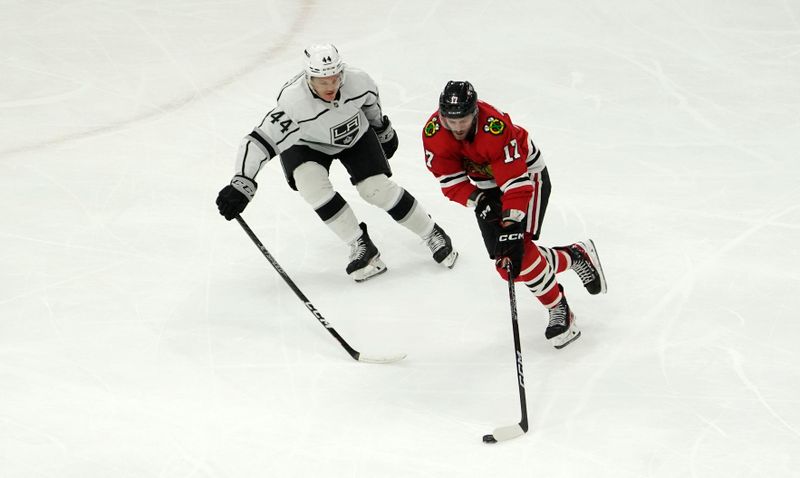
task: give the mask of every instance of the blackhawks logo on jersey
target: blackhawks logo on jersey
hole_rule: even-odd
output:
[[[431,137],[439,131],[440,127],[438,123],[437,118],[434,117],[427,122],[424,128],[424,133],[426,137]]]
[[[487,119],[487,121],[483,128],[485,132],[490,133],[494,135],[498,135],[502,134],[505,128],[505,124],[502,120],[490,116]]]
[[[490,164],[485,164],[477,163],[466,158],[464,158],[462,162],[464,169],[469,176],[473,177],[494,178],[493,172]]]

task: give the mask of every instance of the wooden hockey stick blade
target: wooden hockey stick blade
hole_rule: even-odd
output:
[[[494,443],[509,440],[521,436],[527,432],[518,424],[496,428],[491,435],[486,435],[482,438],[485,443]]]
[[[395,355],[386,357],[372,357],[359,354],[356,359],[360,362],[378,364],[385,364],[397,362],[406,358],[407,354],[403,353]]]

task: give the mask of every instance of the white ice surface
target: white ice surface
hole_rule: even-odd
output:
[[[593,477],[800,477],[800,256],[800,5],[791,0],[519,1],[241,1],[133,0],[65,2],[8,0],[0,4],[0,477],[8,477]],[[410,354],[398,365],[367,365],[354,362],[312,317],[237,225],[221,220],[213,203],[218,191],[230,178],[237,144],[270,108],[278,88],[299,69],[302,47],[323,39],[337,43],[349,63],[368,70],[380,84],[384,105],[399,134],[400,148],[392,163],[396,179],[416,196],[451,235],[462,256],[452,272],[435,266],[422,242],[358,197],[340,166],[331,177],[370,230],[390,271],[372,281],[356,285],[343,273],[347,251],[285,183],[277,160],[260,172],[258,194],[243,216],[317,308],[355,348],[372,355]],[[579,341],[557,352],[543,338],[546,314],[525,290],[518,291],[531,429],[523,438],[487,447],[481,436],[520,419],[506,288],[486,258],[471,211],[447,201],[424,166],[419,133],[447,79],[470,79],[480,94],[530,130],[545,155],[555,185],[541,243],[557,245],[592,236],[604,262],[610,293],[592,298],[572,275],[561,276],[584,333]]]

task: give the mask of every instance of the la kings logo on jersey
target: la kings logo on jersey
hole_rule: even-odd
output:
[[[359,115],[357,114],[349,119],[331,128],[331,143],[341,146],[350,146],[359,132],[360,126],[360,122]]]

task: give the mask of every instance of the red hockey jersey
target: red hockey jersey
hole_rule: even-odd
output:
[[[538,161],[539,155],[529,138],[526,130],[513,124],[509,116],[483,101],[478,101],[478,113],[474,134],[463,141],[457,140],[442,124],[437,110],[424,125],[422,135],[427,167],[439,181],[444,195],[454,202],[466,205],[471,194],[477,189],[501,188],[504,210],[514,209],[527,212],[533,192],[533,186],[529,174],[529,166]]]

